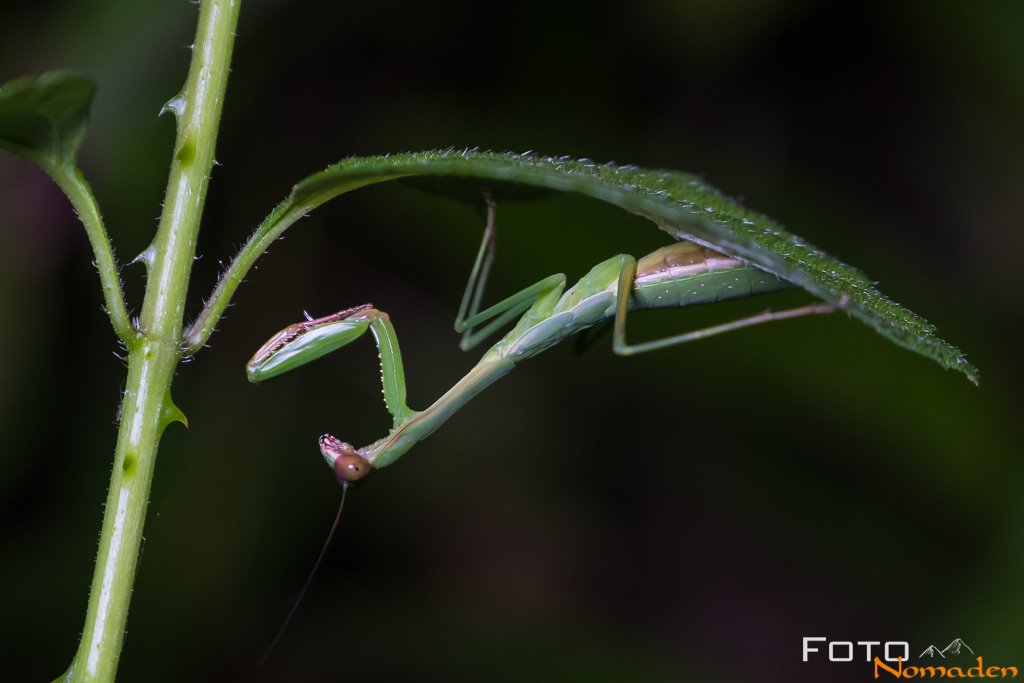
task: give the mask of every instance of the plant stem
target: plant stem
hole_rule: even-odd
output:
[[[47,171],[69,198],[85,228],[93,251],[103,290],[106,308],[116,334],[125,345],[129,345],[135,338],[136,334],[127,313],[116,260],[94,196],[86,181],[79,170],[71,166],[66,166]]]
[[[211,296],[206,302],[200,314],[188,329],[184,336],[185,355],[191,355],[200,350],[214,330],[235,291],[256,261],[284,231],[315,207],[310,206],[290,207],[287,200],[284,205],[287,210],[281,212],[279,207],[267,218],[245,244],[219,279]]]
[[[184,419],[171,402],[170,387],[175,369],[182,356],[181,335],[185,299],[200,219],[214,151],[240,0],[203,0],[187,84],[171,105],[178,119],[178,131],[161,220],[152,248],[145,299],[139,323],[140,336],[129,343],[128,375],[115,458],[84,629],[73,667],[73,681],[113,681],[121,650],[159,439],[167,423]]]

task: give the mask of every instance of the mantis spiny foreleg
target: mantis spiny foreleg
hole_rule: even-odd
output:
[[[405,375],[397,336],[387,314],[366,304],[326,316],[297,323],[286,328],[275,335],[257,351],[246,368],[250,381],[257,382],[265,380],[308,362],[350,343],[369,330],[373,333],[379,352],[383,393],[386,407],[393,418],[395,430],[408,421],[417,413],[407,406]],[[327,434],[320,437],[321,452],[332,466],[340,483],[357,480],[369,473],[370,467],[351,445]]]

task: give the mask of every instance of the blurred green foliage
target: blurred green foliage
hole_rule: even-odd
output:
[[[62,168],[73,168],[77,151],[86,134],[90,106],[95,93],[95,85],[88,79],[57,71],[40,77],[26,77],[5,83],[0,91],[0,100],[4,105],[0,119],[0,147],[38,164],[41,168],[51,174]]]
[[[980,390],[839,316],[767,326],[636,359],[614,358],[603,339],[581,355],[566,346],[524,365],[479,398],[409,457],[354,491],[326,566],[267,670],[255,669],[325,537],[339,494],[314,445],[324,430],[363,444],[387,427],[370,342],[259,388],[245,383],[243,364],[267,336],[296,319],[370,301],[391,314],[403,345],[413,407],[432,400],[470,366],[450,328],[480,234],[480,219],[467,208],[396,185],[369,188],[317,210],[261,261],[207,349],[180,370],[174,396],[191,424],[165,434],[120,674],[122,680],[493,680],[865,681],[870,665],[801,663],[802,636],[944,644],[959,636],[988,662],[1022,666],[1024,521],[1019,337],[1024,165],[1024,5],[985,4],[754,2],[515,3],[290,3],[252,0],[244,7],[199,252],[190,306],[195,313],[225,261],[296,180],[345,156],[455,146],[563,154],[693,171],[877,279],[883,291],[936,324],[985,374]],[[0,512],[2,630],[7,680],[47,680],[65,669],[81,629],[113,446],[122,372],[84,234],[59,191],[43,173],[5,153],[0,156]],[[5,7],[0,25],[0,81],[64,66],[84,71],[100,85],[79,162],[93,186],[123,264],[145,248],[152,236],[171,152],[174,122],[156,115],[184,80],[196,16],[192,4],[85,0]],[[500,206],[498,255],[490,291],[495,300],[555,271],[574,277],[615,252],[646,253],[667,239],[650,223],[577,196]],[[756,301],[637,317],[637,339],[710,324],[764,306]],[[139,307],[143,267],[123,270],[128,300]]]

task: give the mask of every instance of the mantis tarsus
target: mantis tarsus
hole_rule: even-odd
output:
[[[494,252],[495,204],[488,196],[486,227],[454,327],[463,334],[460,346],[467,351],[518,317],[515,327],[486,352],[474,368],[428,408],[418,412],[407,407],[405,377],[397,339],[388,315],[368,304],[291,325],[274,336],[256,352],[246,368],[250,381],[259,382],[300,366],[346,345],[370,329],[375,337],[380,357],[385,404],[394,421],[389,435],[359,450],[327,433],[319,438],[320,450],[343,486],[368,474],[374,468],[388,466],[436,429],[473,397],[522,361],[550,348],[567,337],[613,317],[613,348],[616,354],[627,355],[654,350],[769,321],[835,312],[839,306],[818,303],[778,312],[766,311],[757,315],[655,341],[632,345],[626,342],[626,316],[630,311],[714,302],[776,291],[793,286],[762,270],[698,244],[682,241],[663,247],[638,260],[628,255],[617,255],[597,265],[568,291],[564,274],[551,275],[484,311],[479,309]]]

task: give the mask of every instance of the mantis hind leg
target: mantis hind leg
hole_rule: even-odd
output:
[[[627,256],[619,276],[613,332],[613,351],[619,355],[627,356],[660,349],[767,322],[818,314],[826,314],[836,312],[842,308],[842,302],[838,305],[819,303],[781,311],[767,310],[761,313],[729,322],[640,344],[627,344],[626,339],[626,319],[630,294],[633,287],[637,265],[636,260]]]

